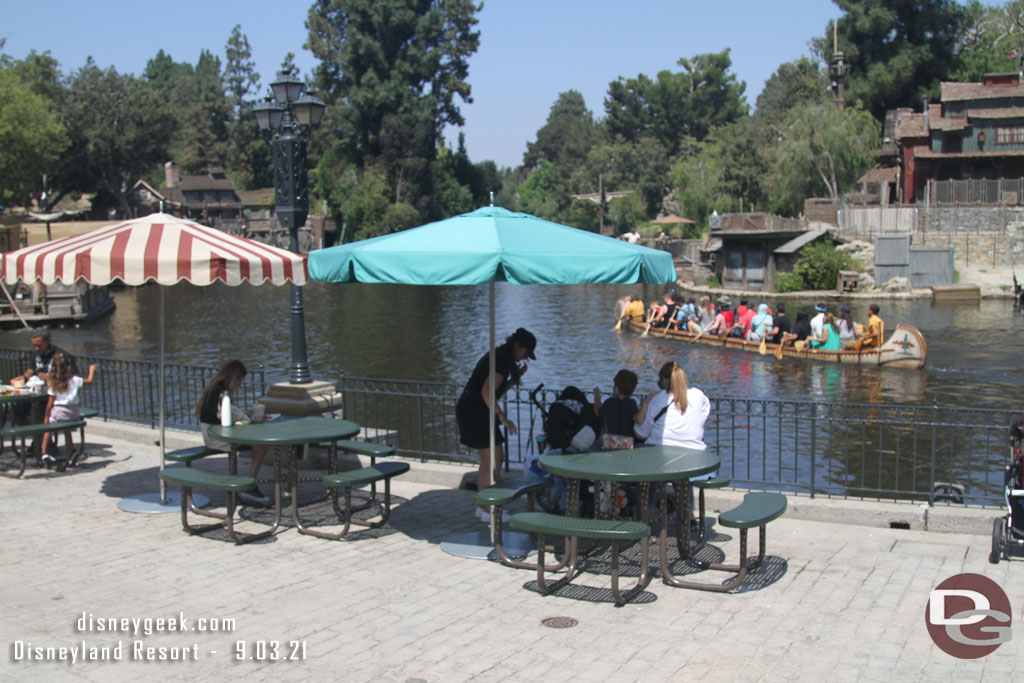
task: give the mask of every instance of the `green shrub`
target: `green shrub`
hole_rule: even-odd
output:
[[[798,289],[809,290],[831,290],[836,288],[840,270],[860,270],[858,264],[849,252],[836,250],[833,244],[827,243],[819,243],[810,245],[803,249],[793,274],[798,275],[802,280],[802,286]],[[778,290],[782,291],[797,291],[795,290]]]
[[[803,291],[805,288],[802,276],[798,273],[792,272],[790,273],[782,273],[778,275],[777,274],[775,292],[782,292]]]
[[[722,284],[717,273],[710,278],[706,284],[707,287],[713,289],[717,289],[722,287]]]

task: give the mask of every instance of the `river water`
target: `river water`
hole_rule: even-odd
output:
[[[715,396],[826,400],[848,402],[1024,409],[1024,314],[1014,310],[1010,299],[938,305],[928,301],[878,301],[889,330],[901,321],[919,327],[928,342],[928,362],[923,370],[859,367],[783,359],[613,330],[615,299],[629,293],[649,301],[661,295],[662,287],[597,285],[555,286],[519,286],[498,282],[496,317],[499,340],[522,325],[538,336],[537,356],[524,379],[524,385],[599,387],[608,393],[614,373],[625,366],[640,374],[639,394],[654,389],[656,368],[669,359],[682,363],[692,384]],[[343,370],[347,375],[462,383],[488,344],[488,287],[430,287],[312,283],[304,288],[308,353],[314,377],[335,380]],[[234,356],[251,365],[263,364],[269,381],[285,380],[290,359],[289,288],[221,285],[199,287],[183,284],[166,289],[167,361],[214,366]],[[114,289],[118,309],[110,316],[85,327],[54,330],[54,342],[77,354],[132,359],[158,358],[158,287]],[[3,330],[0,346],[28,348],[24,333]],[[866,321],[868,300],[850,301],[855,320]],[[791,315],[811,302],[786,302]]]

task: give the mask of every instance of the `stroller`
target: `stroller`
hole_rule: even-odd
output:
[[[992,539],[992,546],[989,561],[996,565],[1001,558],[1009,559],[1012,548],[1024,548],[1024,450],[1021,445],[1024,440],[1024,419],[1020,419],[1010,427],[1010,464],[1005,467],[1005,496],[1009,514],[994,520]]]
[[[567,453],[577,452],[576,446],[581,442],[573,439],[586,427],[590,427],[591,438],[599,422],[593,413],[593,407],[583,392],[575,386],[568,386],[558,394],[554,403],[548,409],[537,397],[544,384],[540,384],[529,396],[540,412],[544,433],[537,436],[538,457],[528,458],[524,467],[526,475],[541,478],[552,478],[553,484],[551,488],[537,495],[537,503],[545,512],[556,513],[564,512],[566,487],[564,479],[541,469],[537,461],[545,449]],[[592,497],[581,491],[581,502],[585,514],[592,503]]]

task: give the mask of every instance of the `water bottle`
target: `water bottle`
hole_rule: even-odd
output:
[[[221,426],[228,427],[233,424],[230,395],[225,391],[222,395],[220,404],[221,418]]]
[[[537,450],[538,454],[543,454],[546,449],[547,444],[546,441],[546,434],[541,434],[536,436],[536,442]]]

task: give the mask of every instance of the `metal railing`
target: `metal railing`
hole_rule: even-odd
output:
[[[705,442],[721,456],[721,472],[739,487],[797,492],[808,495],[934,501],[938,482],[962,487],[965,503],[995,505],[1003,501],[1003,470],[1008,461],[1008,427],[1021,416],[1015,411],[932,406],[838,403],[794,400],[710,397],[712,409],[705,427]],[[338,381],[344,416],[392,444],[402,456],[475,463],[476,451],[460,445],[454,411],[462,386],[457,384],[342,376]],[[94,384],[84,389],[83,404],[99,409],[103,417],[156,425],[158,363],[77,356],[80,369],[97,362],[101,368]],[[501,400],[503,410],[518,427],[517,435],[508,435],[506,469],[517,469],[535,453],[535,437],[543,431],[543,415],[556,398],[556,390],[512,387]],[[195,401],[217,369],[166,363],[167,425],[196,429]],[[4,380],[23,372],[30,361],[31,351],[0,349],[0,375]],[[267,389],[262,368],[251,369],[237,398],[249,405]]]
[[[1011,411],[962,408],[711,397],[712,412],[705,426],[705,443],[722,457],[721,473],[741,487],[798,492],[808,495],[934,501],[938,482],[962,486],[965,503],[998,505],[1003,500],[1003,469],[1008,460],[1008,426],[1021,416]],[[462,387],[452,384],[390,380],[344,376],[337,385],[344,398],[344,415],[361,425],[392,434],[392,444],[405,456],[466,462],[476,461],[476,452],[459,444],[454,410]],[[530,399],[531,388],[514,387],[501,399],[504,412],[518,427],[517,435],[508,435],[506,469],[515,469],[535,453],[535,436],[543,432],[543,413]],[[537,392],[537,401],[546,410],[555,400],[557,391],[545,389]]]
[[[127,360],[77,355],[75,359],[81,373],[85,373],[89,365],[95,363],[99,366],[94,382],[82,389],[81,404],[98,409],[102,418],[121,420],[157,426],[159,413],[159,363],[151,361]],[[165,423],[169,427],[198,429],[198,420],[194,414],[199,395],[219,369],[171,363],[165,363],[165,382],[166,388]],[[33,354],[30,350],[0,349],[0,377],[4,382],[22,373],[31,366]],[[248,372],[242,385],[235,393],[236,399],[248,406],[267,391],[262,367],[248,367]]]

